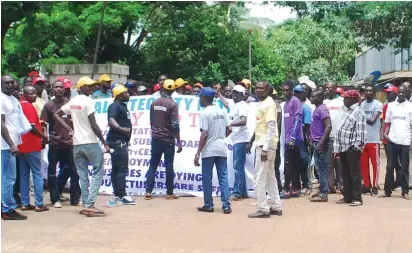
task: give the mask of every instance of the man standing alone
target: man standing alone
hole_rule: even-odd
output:
[[[352,206],[358,206],[362,205],[361,188],[361,181],[360,158],[361,152],[365,144],[366,138],[366,117],[362,110],[360,109],[359,104],[360,95],[358,91],[354,90],[350,90],[344,93],[344,108],[340,126],[337,128],[334,143],[334,155],[335,159],[340,158],[342,165],[342,170],[344,190],[344,197],[336,203],[340,204],[349,203]]]
[[[118,84],[112,91],[114,98],[114,102],[108,107],[108,123],[110,128],[107,137],[107,143],[114,151],[111,155],[112,168],[111,179],[113,190],[118,202],[128,205],[135,205],[136,201],[132,200],[131,197],[127,196],[126,189],[126,176],[128,173],[128,165],[129,161],[128,146],[130,141],[132,128],[130,114],[127,108],[126,102],[128,102],[130,98],[127,87]]]
[[[365,114],[367,118],[367,126],[366,127],[367,135],[365,147],[363,150],[361,158],[361,163],[362,175],[364,184],[363,193],[372,193],[372,195],[377,196],[378,194],[378,190],[380,151],[380,130],[381,126],[380,117],[383,107],[382,103],[375,99],[375,87],[372,85],[365,85],[365,96],[366,100],[362,102],[361,109]],[[371,160],[373,171],[373,177],[371,181],[370,179],[369,160]]]
[[[152,193],[155,181],[155,172],[156,172],[162,156],[164,154],[166,173],[167,198],[168,200],[178,199],[178,195],[174,194],[174,169],[173,167],[175,151],[175,140],[177,141],[178,151],[179,154],[182,150],[180,135],[180,130],[178,116],[178,106],[175,101],[171,97],[176,88],[175,82],[170,79],[165,79],[163,85],[163,91],[160,98],[156,99],[151,105],[150,114],[150,120],[152,137],[150,166],[147,175],[147,185],[146,192],[144,196],[146,200],[152,199]]]

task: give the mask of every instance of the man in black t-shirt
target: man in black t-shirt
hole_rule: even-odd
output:
[[[110,128],[106,139],[107,143],[113,151],[111,154],[112,169],[111,176],[111,180],[115,196],[119,203],[129,205],[135,205],[137,202],[127,195],[126,190],[126,176],[128,172],[128,166],[129,160],[128,147],[131,136],[132,126],[129,112],[126,104],[129,100],[130,96],[126,87],[122,85],[119,85],[112,89],[112,93],[114,97],[114,102],[108,107],[108,122]]]

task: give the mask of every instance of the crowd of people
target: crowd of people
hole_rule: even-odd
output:
[[[255,146],[254,190],[257,198],[257,211],[247,216],[251,218],[268,218],[272,215],[282,215],[281,199],[308,195],[311,202],[328,202],[328,194],[340,193],[344,196],[336,203],[357,206],[363,205],[362,194],[378,195],[380,144],[382,140],[387,157],[386,173],[383,197],[391,197],[392,191],[400,186],[402,198],[409,199],[409,170],[412,120],[411,85],[407,81],[399,86],[388,84],[384,87],[388,102],[384,105],[376,99],[376,86],[368,84],[358,91],[353,89],[345,91],[332,82],[317,86],[286,81],[280,85],[282,96],[266,81],[257,81],[251,94],[251,82],[247,79],[240,80],[236,85],[204,84],[198,83],[191,85],[182,78],[173,80],[162,74],[153,88],[130,79],[127,83],[114,82],[107,73],[94,80],[86,76],[79,79],[74,89],[71,81],[66,77],[59,77],[51,85],[36,72],[32,72],[22,81],[23,87],[9,75],[3,75],[1,81],[1,128],[2,218],[6,220],[24,220],[28,218],[15,210],[43,212],[49,210],[43,200],[44,183],[41,168],[41,159],[45,146],[49,144],[48,156],[47,183],[53,208],[62,208],[63,190],[70,177],[70,205],[85,207],[79,213],[88,216],[106,215],[95,206],[103,174],[103,152],[110,153],[112,164],[111,180],[116,202],[127,205],[135,205],[136,201],[126,194],[126,177],[128,173],[129,155],[128,148],[132,133],[130,113],[126,104],[132,96],[151,95],[156,98],[150,107],[151,140],[151,157],[147,177],[146,200],[152,199],[156,171],[163,154],[165,160],[167,199],[172,200],[180,198],[174,191],[174,154],[182,151],[177,103],[173,99],[174,95],[197,95],[204,110],[200,114],[200,135],[199,144],[194,160],[194,166],[201,166],[204,203],[197,211],[213,213],[212,183],[213,167],[216,167],[221,195],[223,213],[228,214],[232,212],[231,201],[240,201],[248,197],[245,174],[246,155]],[[105,140],[95,118],[94,99],[113,98],[113,103],[109,106],[107,116],[109,130]],[[233,164],[235,175],[233,193],[229,192],[227,161],[227,152],[233,152]],[[256,115],[248,115],[248,103],[257,104]],[[34,206],[30,202],[30,173],[34,190]],[[280,169],[282,153],[284,157],[284,182],[281,181]],[[314,194],[312,180],[315,176],[319,182],[319,191]],[[247,124],[251,120],[255,120],[256,127],[251,136]],[[230,135],[233,146],[232,151],[228,151],[225,140]],[[216,97],[220,99],[229,112],[214,104]],[[88,165],[92,166],[90,183]],[[373,166],[370,174],[369,161]],[[60,169],[57,176],[57,163]]]

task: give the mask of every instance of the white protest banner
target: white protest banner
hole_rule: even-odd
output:
[[[184,96],[178,95],[172,97],[179,106],[180,129],[183,151],[175,154],[174,163],[174,168],[175,176],[174,180],[176,193],[182,193],[197,196],[202,196],[202,182],[201,167],[194,166],[193,161],[195,155],[199,144],[200,131],[199,126],[199,114],[203,110],[199,103],[199,98],[192,96]],[[133,96],[128,103],[128,108],[130,112],[133,127],[129,150],[129,171],[126,181],[127,193],[131,195],[139,195],[145,193],[146,183],[146,174],[148,170],[150,161],[151,139],[150,121],[149,117],[150,113],[150,105],[156,98],[152,96]],[[107,109],[114,99],[99,99],[95,100],[96,118],[105,138],[109,129],[107,115]],[[110,154],[105,154],[104,158],[104,175],[100,191],[103,194],[112,194],[113,190],[110,176],[111,172],[111,159]],[[161,194],[166,192],[164,159],[162,158],[156,174],[156,180],[154,193]],[[247,155],[246,168],[246,177],[247,187],[253,194],[254,153]],[[232,148],[229,135],[227,149],[229,184],[232,191],[234,179]],[[248,123],[249,131],[252,135],[255,127],[255,112],[257,103],[249,103]],[[220,191],[216,172],[214,169],[213,184],[213,193],[220,196]],[[215,105],[224,108],[220,99],[215,99]]]

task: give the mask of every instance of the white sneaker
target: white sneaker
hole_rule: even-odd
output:
[[[124,196],[120,201],[121,204],[126,205],[135,205],[138,203],[129,196]]]
[[[55,208],[62,208],[62,205],[60,201],[58,201],[54,203],[53,206]]]

